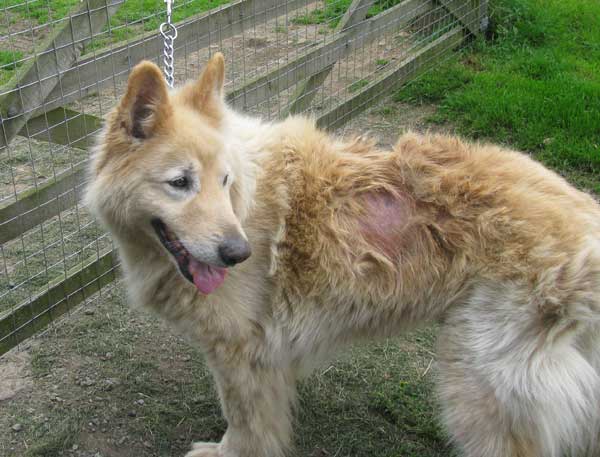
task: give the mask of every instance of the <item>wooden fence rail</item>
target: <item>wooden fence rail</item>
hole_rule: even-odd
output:
[[[462,44],[468,36],[479,33],[481,24],[485,22],[486,0],[406,0],[366,20],[367,9],[374,1],[354,0],[333,34],[312,48],[226,94],[229,103],[237,108],[248,109],[295,85],[297,89],[291,100],[289,113],[306,109],[316,89],[325,79],[335,64],[352,52],[377,40],[382,36],[402,29],[420,18],[425,18],[435,10],[444,8],[455,20],[435,38],[411,48],[400,62],[381,72],[376,79],[317,117],[318,126],[331,129],[339,127],[377,100],[423,72],[441,57]],[[66,109],[64,105],[125,78],[130,68],[141,59],[159,55],[163,41],[154,33],[144,35],[128,44],[97,52],[90,56],[79,57],[79,48],[60,61],[55,75],[40,94],[19,99],[18,109],[14,109],[15,97],[0,100],[1,109],[11,108],[13,116],[3,119],[4,134],[0,148],[17,133],[46,141],[86,150],[91,145],[90,136],[102,126],[99,118]],[[0,315],[0,355],[33,334],[114,279],[117,262],[116,252],[110,249],[80,263],[59,278],[55,278],[29,300]],[[18,195],[17,201],[0,207],[0,244],[8,242],[76,204],[83,188],[88,161],[82,161],[49,182]],[[212,43],[241,33],[258,19],[268,21],[306,4],[300,0],[240,0],[212,11],[189,18],[179,25],[178,46],[205,47]],[[104,19],[99,19],[77,42],[85,41],[107,20],[121,0],[89,0],[89,5],[103,2],[105,8]],[[23,82],[30,78],[25,71],[20,73]]]

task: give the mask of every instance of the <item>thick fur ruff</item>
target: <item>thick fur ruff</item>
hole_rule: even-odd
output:
[[[86,201],[111,232],[119,247],[131,301],[150,308],[193,337],[204,350],[216,382],[228,428],[221,443],[196,443],[188,457],[279,457],[289,449],[296,380],[337,347],[360,338],[390,336],[424,322],[439,321],[439,394],[448,431],[467,457],[558,457],[565,453],[596,457],[600,403],[600,209],[595,201],[523,154],[490,145],[466,143],[452,136],[404,134],[391,152],[379,150],[368,140],[343,141],[317,129],[311,120],[297,117],[270,124],[235,113],[222,102],[223,58],[215,55],[198,81],[169,94],[155,65],[144,62],[133,70],[125,97],[109,117],[94,158]],[[180,273],[176,263],[151,230],[153,218],[161,218],[195,259],[216,263],[215,245],[227,231],[249,240],[252,257],[230,269],[222,286],[205,296]],[[183,168],[197,186],[183,192],[168,185]]]

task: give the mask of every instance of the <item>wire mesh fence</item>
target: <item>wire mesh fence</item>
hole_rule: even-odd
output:
[[[163,45],[157,29],[166,16],[163,0],[1,0],[2,21],[0,33],[0,356],[80,303],[90,301],[117,277],[118,261],[109,238],[79,202],[94,134],[101,126],[101,120],[121,96],[130,69],[143,58],[159,62]],[[175,84],[197,77],[208,57],[217,50],[225,53],[227,70],[226,97],[234,107],[272,120],[294,113],[310,113],[321,127],[336,129],[382,97],[435,64],[485,25],[486,0],[243,0],[231,3],[220,0],[175,0],[173,14],[179,32],[175,45]]]

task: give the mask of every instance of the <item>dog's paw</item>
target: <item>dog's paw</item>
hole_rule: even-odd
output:
[[[185,457],[221,457],[221,454],[219,450],[220,446],[219,443],[197,442],[192,444],[192,450],[185,455]]]

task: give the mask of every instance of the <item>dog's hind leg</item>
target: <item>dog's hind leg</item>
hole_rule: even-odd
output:
[[[581,352],[575,341],[577,329],[568,327],[564,333],[549,342],[547,334],[540,332],[540,322],[535,310],[526,305],[527,294],[515,286],[497,285],[482,286],[467,303],[452,310],[447,317],[439,341],[439,395],[443,406],[445,423],[453,439],[463,450],[467,457],[559,457],[565,453],[574,456],[585,455],[598,421],[599,408],[600,380],[598,374]]]

